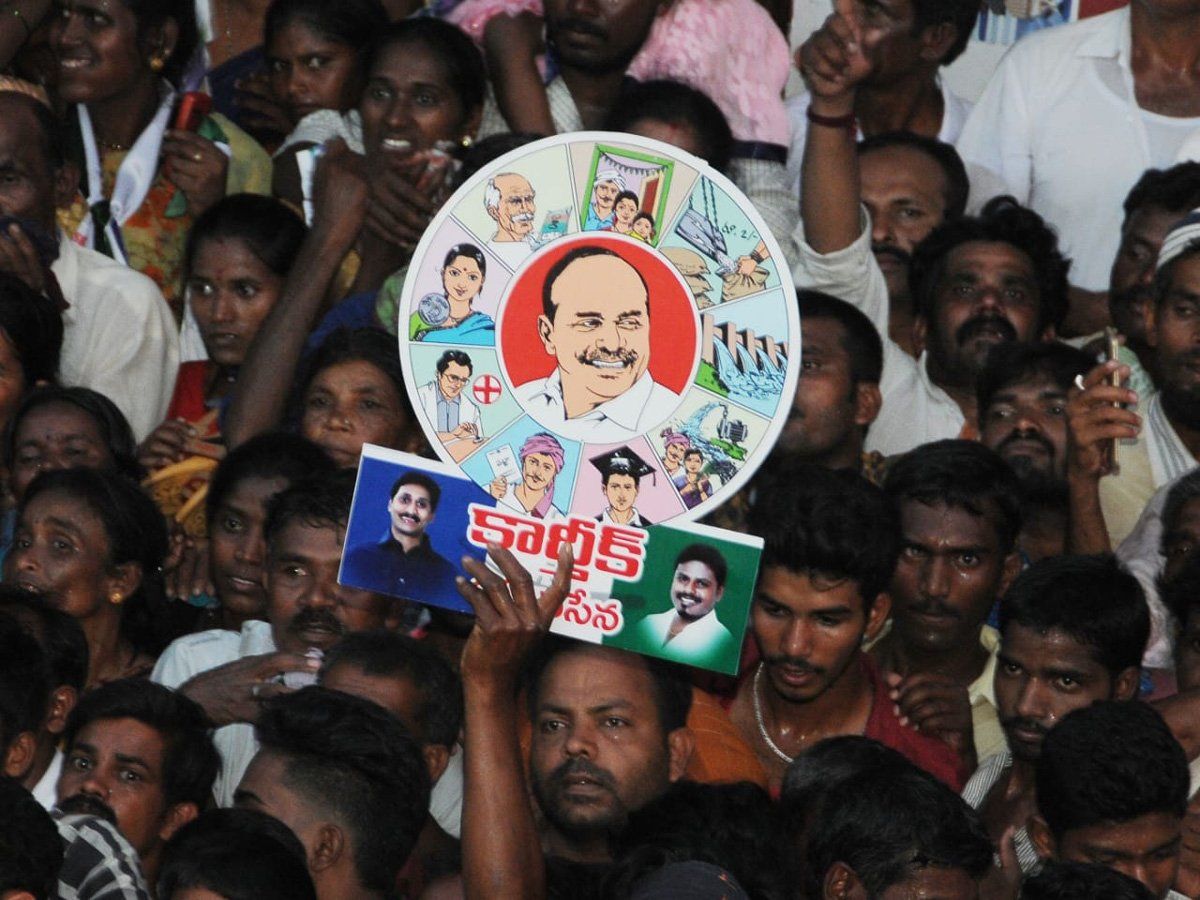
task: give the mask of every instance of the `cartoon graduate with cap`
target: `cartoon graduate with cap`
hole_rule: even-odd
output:
[[[642,477],[655,471],[648,463],[628,446],[622,446],[612,451],[591,458],[590,462],[601,474],[601,484],[609,505],[595,518],[604,523],[645,528],[652,524],[635,507]]]

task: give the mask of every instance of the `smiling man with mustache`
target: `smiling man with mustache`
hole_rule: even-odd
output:
[[[817,742],[832,736],[861,734],[887,745],[957,790],[965,780],[966,768],[947,744],[901,723],[879,668],[861,648],[879,635],[892,607],[887,591],[899,551],[897,522],[881,491],[857,474],[797,466],[791,478],[758,495],[750,516],[750,532],[766,537],[750,625],[761,662],[742,676],[730,708],[730,718],[766,768],[771,786],[777,790],[792,759]]]
[[[677,554],[670,590],[672,608],[646,617],[638,626],[648,645],[672,661],[702,666],[733,654],[736,650],[736,643],[728,629],[721,623],[715,611],[723,596],[728,573],[727,562],[717,549],[706,544],[696,543],[685,547]]]
[[[387,535],[378,543],[359,546],[349,552],[345,565],[346,580],[354,583],[367,584],[389,595],[406,596],[418,591],[423,596],[441,595],[450,598],[458,598],[454,580],[458,572],[451,563],[433,549],[427,530],[434,520],[442,490],[433,479],[420,472],[410,471],[400,476],[393,484],[388,505],[390,523]]]
[[[631,263],[603,245],[581,244],[568,251],[548,270],[543,286],[542,314],[537,321],[538,334],[546,353],[556,359],[557,366],[548,377],[533,380],[517,387],[518,396],[528,412],[564,437],[598,443],[627,441],[667,419],[680,403],[680,395],[655,381],[649,371],[651,347],[651,300],[645,279]]]
[[[329,476],[298,481],[271,499],[264,529],[267,551],[264,572],[268,621],[249,620],[239,632],[214,630],[181,637],[167,648],[154,669],[152,680],[178,689],[201,705],[218,729],[213,737],[223,760],[214,790],[219,806],[232,805],[233,792],[258,748],[252,731],[263,700],[295,689],[295,685],[315,682],[321,654],[348,633],[382,627],[391,621],[392,603],[383,595],[344,586],[337,581],[355,479],[353,470]]]

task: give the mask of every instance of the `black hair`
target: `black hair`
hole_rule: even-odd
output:
[[[163,849],[157,885],[157,897],[169,900],[175,892],[188,888],[204,888],[229,900],[315,900],[316,894],[307,866],[305,850],[296,835],[278,820],[256,809],[211,809],[179,829]]]
[[[653,120],[676,126],[687,126],[696,136],[701,148],[701,154],[712,167],[722,172],[728,172],[734,149],[734,138],[725,115],[713,100],[702,92],[682,83],[664,79],[639,82],[627,82],[604,123],[604,130],[627,132],[640,121]]]
[[[946,260],[952,251],[961,245],[978,241],[1008,244],[1025,254],[1031,262],[1039,295],[1038,329],[1060,325],[1067,312],[1068,271],[1071,263],[1060,251],[1055,233],[1038,214],[1019,204],[1010,196],[1000,196],[989,200],[977,217],[966,216],[943,222],[914,249],[909,275],[910,285],[918,314],[930,320],[935,316],[936,294],[944,273]]]
[[[973,879],[981,879],[992,866],[993,847],[977,812],[969,807],[956,793],[928,773],[911,766],[905,769],[870,771],[855,775],[842,783],[838,801],[826,804],[818,827],[812,828],[807,840],[808,896],[820,897],[823,878],[834,864],[840,862],[850,867],[862,883],[867,895],[875,898],[916,871],[930,867],[965,870]]]
[[[901,770],[913,765],[901,753],[875,740],[858,735],[844,735],[824,739],[812,745],[796,757],[786,770],[782,786],[781,798],[782,804],[804,810],[817,808],[822,799],[847,779],[863,772],[882,770]]]
[[[797,292],[797,301],[802,321],[831,320],[838,324],[842,329],[841,345],[849,357],[852,383],[880,383],[883,366],[883,344],[878,331],[868,317],[859,309],[845,301],[819,291],[800,288]]]
[[[1045,380],[1065,391],[1072,385],[1076,376],[1089,371],[1096,365],[1094,358],[1081,350],[1059,342],[1045,342],[1029,344],[1006,342],[992,347],[976,380],[976,390],[978,414],[981,421],[998,393],[1006,388],[1036,380]]]
[[[969,180],[964,162],[953,145],[934,138],[907,131],[891,131],[869,136],[857,144],[857,153],[860,158],[873,151],[895,148],[908,148],[924,154],[935,162],[942,171],[945,182],[945,201],[943,213],[945,221],[962,217],[966,209],[970,187]],[[932,2],[957,2],[961,6],[963,0],[932,0]],[[962,42],[966,44],[966,34]]]
[[[1046,736],[1035,768],[1038,811],[1058,841],[1068,832],[1106,823],[1119,824],[1160,812],[1182,820],[1186,812],[1189,792],[1189,774],[1187,756],[1159,713],[1147,703],[1133,701],[1100,701],[1069,713]]]
[[[294,421],[299,420],[305,397],[315,377],[324,370],[343,363],[359,361],[372,365],[389,379],[396,390],[402,412],[413,428],[416,420],[409,399],[395,338],[384,331],[375,328],[365,327],[355,329],[341,328],[332,332],[323,342],[300,366],[291,402]]]
[[[141,571],[139,585],[121,604],[121,633],[138,651],[156,657],[175,635],[168,631],[172,624],[168,611],[162,568],[168,549],[168,532],[162,513],[146,493],[133,481],[119,474],[80,468],[41,472],[27,488],[18,511],[18,521],[33,501],[42,494],[57,493],[69,498],[75,507],[85,506],[101,523],[109,544],[109,566],[137,563]]]
[[[423,473],[416,471],[408,471],[397,478],[393,483],[388,497],[394,499],[399,488],[405,485],[416,485],[425,489],[429,496],[431,510],[436,512],[441,497],[441,488],[434,479]]]
[[[349,517],[356,477],[354,470],[340,470],[330,475],[309,477],[298,480],[268,500],[263,537],[269,548],[283,529],[296,520],[308,527],[344,529]]]
[[[649,212],[644,211],[640,211],[634,216],[633,223],[643,219],[649,221],[652,227],[656,224],[654,218]]]
[[[640,207],[640,199],[636,193],[628,190],[624,190],[619,192],[614,200],[614,210],[616,205],[624,199],[630,200],[634,201],[635,207]]]
[[[465,33],[453,25],[438,18],[420,17],[400,20],[388,24],[377,35],[371,48],[366,71],[370,73],[382,53],[396,45],[413,45],[422,47],[439,59],[450,86],[462,104],[465,116],[483,106],[487,88],[487,74],[482,53]]]
[[[700,448],[690,447],[685,450],[683,458],[685,461],[690,456],[699,456],[702,460],[704,457],[704,453]]]
[[[487,270],[487,263],[485,255],[480,248],[473,244],[464,242],[452,246],[445,256],[442,268],[449,266],[456,258],[462,257],[469,258],[475,261],[480,271],[481,278],[486,278]]]
[[[1135,578],[1123,569],[1112,555],[1060,556],[1038,561],[1020,574],[1000,601],[998,626],[1003,637],[1012,623],[1044,634],[1056,629],[1091,650],[1094,659],[1114,678],[1126,669],[1139,668],[1150,633],[1150,614],[1142,589]]]
[[[0,760],[4,757],[13,742],[23,733],[38,734],[46,714],[49,696],[53,687],[47,660],[38,642],[12,617],[0,612]]]
[[[994,511],[994,526],[1001,551],[1007,553],[1013,549],[1022,524],[1018,481],[1010,466],[992,450],[975,441],[947,439],[920,446],[902,455],[889,466],[883,488],[898,516],[904,501],[915,501],[928,506],[942,505],[964,510],[974,516],[989,518],[989,509]]]
[[[1049,860],[1023,880],[1020,896],[1021,900],[1094,900],[1099,897],[1108,900],[1156,900],[1156,896],[1142,883],[1122,873],[1101,864]]]
[[[956,29],[955,41],[939,61],[939,66],[947,66],[963,53],[974,29],[980,6],[971,0],[914,0],[914,21],[913,34],[919,36],[925,29],[948,23]]]
[[[798,573],[839,581],[848,580],[857,583],[865,612],[871,609],[879,594],[887,589],[899,555],[898,520],[881,490],[856,473],[847,471],[833,471],[813,465],[799,465],[788,480],[758,494],[749,512],[749,532],[765,537],[765,543],[760,570],[776,566]]]
[[[178,27],[178,36],[175,45],[160,75],[176,87],[180,87],[183,76],[199,44],[200,39],[194,0],[121,0],[133,14],[137,22],[137,31],[139,38],[151,27],[161,26],[172,19]]]
[[[206,500],[208,515],[212,519],[232,491],[243,481],[253,478],[286,481],[288,485],[311,477],[330,476],[337,471],[335,464],[316,444],[298,435],[278,432],[259,435],[232,449],[218,465],[209,483]]]
[[[292,267],[307,232],[303,219],[288,205],[273,197],[254,194],[242,193],[225,196],[199,216],[189,231],[186,244],[183,271],[188,278],[192,273],[195,257],[202,243],[211,240],[233,240],[242,243],[257,260],[278,277],[284,278]]]
[[[35,410],[54,403],[60,403],[76,407],[92,419],[113,460],[113,471],[133,480],[140,480],[145,473],[137,459],[137,444],[130,425],[124,414],[107,396],[85,387],[78,386],[68,387],[52,384],[34,387],[22,400],[12,415],[5,433],[4,457],[10,469],[15,462],[17,434],[24,419]]]
[[[469,355],[463,351],[451,349],[444,352],[439,358],[436,364],[436,370],[439,375],[443,374],[448,368],[449,364],[454,363],[461,366],[465,366],[469,371],[473,371],[473,364]]]
[[[629,897],[640,879],[672,863],[697,861],[710,863],[729,872],[752,900],[782,900],[788,895],[779,862],[785,855],[778,823],[778,812],[768,793],[760,786],[747,782],[727,784],[704,784],[683,780],[672,784],[665,794],[632,813],[614,839],[613,855],[616,862],[606,876],[604,897]]]
[[[655,658],[629,655],[630,660],[642,660],[652,681],[655,705],[664,736],[686,725],[692,702],[692,688],[680,668]],[[524,674],[530,718],[535,717],[540,698],[541,685],[544,674],[554,660],[570,653],[600,649],[587,644],[554,636],[543,641],[531,657]]]
[[[1165,169],[1149,169],[1145,170],[1122,202],[1126,220],[1134,213],[1146,207],[1156,207],[1171,213],[1178,213],[1181,217],[1200,205],[1200,162],[1186,161]]]
[[[409,856],[427,817],[430,789],[427,767],[418,747],[395,717],[368,700],[320,687],[310,687],[265,702],[255,730],[263,750],[284,758],[283,784],[338,819],[352,839],[355,866],[360,883],[367,889],[392,892],[397,874]]]
[[[404,679],[415,685],[420,695],[420,702],[416,717],[419,722],[424,743],[453,747],[458,738],[462,724],[463,710],[462,688],[458,675],[440,654],[425,643],[395,632],[380,629],[349,634],[330,649],[323,658],[321,674],[326,674],[339,664],[359,668],[365,675]]]
[[[1200,498],[1200,469],[1194,469],[1181,476],[1168,490],[1161,515],[1162,529],[1162,542],[1160,550],[1165,553],[1168,541],[1177,527],[1179,518],[1184,508],[1190,501]]]
[[[697,561],[709,568],[717,582],[719,587],[724,588],[727,579],[728,571],[727,562],[719,550],[709,544],[699,543],[693,543],[683,548],[676,557],[674,565],[676,569],[681,565],[688,562]]]
[[[649,289],[640,271],[623,259],[620,255],[605,247],[594,245],[584,245],[575,247],[567,252],[550,267],[546,274],[542,290],[542,312],[551,323],[555,320],[556,306],[552,299],[552,289],[556,281],[572,263],[582,259],[603,256],[620,259],[632,268],[641,282],[647,298],[647,315],[649,315]]]
[[[21,366],[25,390],[31,389],[40,381],[52,383],[57,381],[63,337],[63,323],[61,314],[52,301],[34,290],[16,276],[0,272],[0,334],[7,338]]]
[[[104,684],[85,694],[70,715],[63,736],[64,745],[70,749],[84,727],[101,720],[133,719],[158,732],[164,743],[162,786],[166,804],[193,803],[202,810],[211,798],[212,788],[220,767],[220,758],[213,743],[210,723],[203,709],[186,695],[145,679],[129,678]]]
[[[51,690],[63,685],[72,687],[81,695],[85,686],[89,660],[89,650],[86,637],[78,621],[50,604],[43,595],[9,584],[0,584],[0,614],[5,614],[18,621],[39,645],[45,655],[51,681]]]
[[[12,891],[27,891],[37,900],[52,900],[58,896],[58,878],[64,855],[63,842],[53,819],[31,794],[15,780],[7,777],[0,777],[0,808],[5,812],[0,818],[0,894]]]
[[[379,0],[273,0],[265,13],[263,29],[263,46],[268,48],[279,32],[294,21],[298,21],[311,31],[327,41],[348,47],[357,52],[360,70],[364,69],[365,58],[375,38],[389,23],[389,17],[386,9]]]
[[[37,99],[26,94],[15,91],[6,91],[3,96],[5,100],[25,107],[33,117],[40,133],[42,142],[41,153],[51,171],[58,171],[64,166],[67,156],[67,146],[66,129],[62,120],[49,106]]]

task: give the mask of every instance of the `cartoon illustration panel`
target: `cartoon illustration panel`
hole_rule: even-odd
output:
[[[608,231],[656,245],[681,206],[696,175],[695,170],[671,158],[618,143],[601,142],[594,144],[580,142],[571,147],[579,211],[578,221],[582,231]]]
[[[631,524],[642,527],[669,520],[682,512],[684,507],[661,464],[658,453],[644,437],[629,442],[614,444],[588,444],[584,446],[573,501],[574,510],[614,524]]]
[[[410,269],[407,278],[415,280],[416,304],[407,321],[407,336],[414,341],[424,343],[495,346],[495,319],[501,295],[510,275],[494,253],[453,219],[446,219],[433,237],[418,269]]]
[[[523,412],[500,377],[496,354],[491,348],[466,346],[414,345],[412,349],[413,374],[417,385],[414,404],[425,421],[427,434],[434,433],[453,461],[461,461],[476,452],[491,437],[518,419]]]
[[[525,417],[500,433],[462,464],[463,471],[494,498],[498,505],[541,518],[556,518],[571,510],[572,491],[580,461],[580,444],[551,434],[529,417]]]
[[[692,509],[721,492],[741,470],[747,461],[760,450],[769,427],[769,421],[701,390],[692,390],[672,421],[650,439],[656,457],[687,508]]]
[[[773,292],[726,306],[701,311],[701,357],[696,383],[715,394],[767,416],[773,416],[781,406],[789,408],[791,396],[785,396],[786,375],[792,353],[800,350],[798,335],[791,339],[786,318],[780,314],[780,294]]]
[[[454,198],[453,214],[479,241],[511,270],[516,268],[533,252],[565,234],[578,230],[570,166],[565,148],[556,146],[530,153],[480,179],[470,189]]]
[[[687,281],[698,306],[702,309],[736,300],[780,285],[779,266],[786,270],[786,263],[774,260],[769,241],[742,209],[750,203],[744,198],[736,201],[710,178],[701,178],[688,197],[686,207],[660,243],[660,248]]]

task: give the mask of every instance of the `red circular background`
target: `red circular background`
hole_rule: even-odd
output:
[[[650,249],[626,237],[600,233],[587,233],[557,240],[514,279],[500,313],[499,343],[508,377],[513,387],[548,376],[556,366],[555,358],[546,353],[537,331],[537,319],[542,313],[542,286],[549,269],[569,251],[580,246],[604,246],[638,269],[648,288],[651,330],[649,370],[656,382],[682,394],[687,386],[697,358],[697,327],[693,297],[669,263]]]

